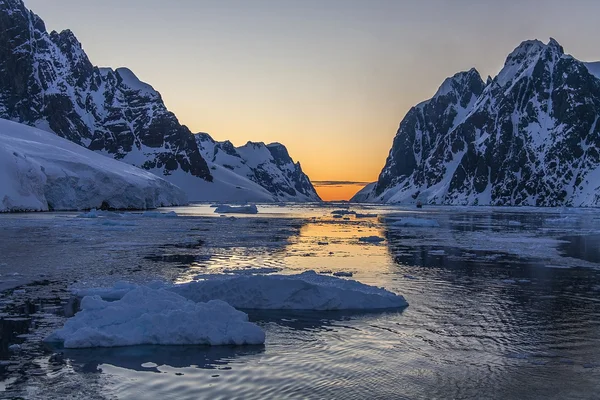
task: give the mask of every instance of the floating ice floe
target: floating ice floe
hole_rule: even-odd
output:
[[[379,243],[385,241],[385,238],[384,238],[377,236],[368,236],[364,237],[360,237],[358,240],[361,242],[370,243]]]
[[[522,226],[522,223],[518,221],[513,220],[509,220],[511,221],[508,221],[508,225],[511,226]]]
[[[169,285],[163,284],[165,290],[174,292],[187,299],[198,302],[204,302],[217,299],[224,301],[237,308],[246,309],[330,310],[361,310],[403,308],[409,306],[404,297],[381,288],[367,285],[356,281],[318,274],[314,271],[307,271],[301,274],[291,275],[201,275],[197,277],[201,280],[183,284]],[[137,287],[136,285],[120,282],[118,287],[90,289],[75,291],[78,296],[92,293],[106,299],[122,298],[127,293],[127,287]]]
[[[440,227],[439,223],[435,220],[429,219],[425,219],[410,217],[403,217],[399,219],[391,218],[386,221],[389,226],[396,227]]]
[[[318,274],[314,270],[295,275],[253,275],[225,276],[221,275],[211,276],[204,280],[175,286],[169,289],[188,299],[201,302],[213,299],[219,299],[225,301],[234,307],[245,309],[284,309],[307,310],[356,310],[402,308],[408,305],[404,297],[381,288],[366,285],[356,281]]]
[[[212,300],[205,303],[188,300],[171,291],[140,286],[125,294],[119,301],[106,301],[97,296],[87,296],[82,299],[80,312],[68,320],[63,328],[56,331],[46,338],[46,342],[62,342],[65,348],[111,347],[148,344],[159,345],[189,345],[193,344],[214,345],[264,344],[265,335],[261,328],[249,322],[246,314],[219,300]]]
[[[234,206],[223,205],[219,205],[213,212],[223,214],[227,213],[250,214],[257,214],[258,210],[256,205]]]

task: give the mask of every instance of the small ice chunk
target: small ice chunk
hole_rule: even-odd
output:
[[[10,352],[16,353],[20,352],[22,350],[21,345],[17,344],[13,344],[7,347]]]
[[[370,243],[379,243],[385,241],[385,238],[384,238],[377,236],[368,236],[364,237],[360,237],[358,240],[361,242]]]
[[[140,365],[144,368],[155,368],[159,365],[153,362],[147,362]]]
[[[256,205],[234,206],[223,205],[219,205],[214,212],[221,214],[231,213],[246,214],[257,214],[258,210]]]
[[[417,280],[418,278],[412,275],[406,274],[404,274],[403,277],[410,280]]]
[[[501,281],[504,283],[511,284],[517,283],[516,282],[516,280],[512,279],[505,279]]]
[[[379,214],[361,213],[356,213],[355,216],[355,218],[376,218],[378,215]]]
[[[63,328],[56,331],[46,338],[46,342],[62,342],[65,348],[114,347],[148,344],[161,345],[189,345],[193,344],[224,345],[264,344],[265,334],[257,325],[249,322],[246,314],[219,300],[212,300],[205,303],[190,301],[171,291],[140,286],[126,293],[120,300],[110,302],[103,300],[98,296],[87,296],[82,299],[80,312],[68,320]]]
[[[508,220],[508,225],[511,226],[521,226],[522,224],[522,223],[518,221],[510,220],[509,222]]]

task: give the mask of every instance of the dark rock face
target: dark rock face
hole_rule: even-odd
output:
[[[0,0],[0,117],[13,120],[52,131],[58,135],[88,148],[168,177],[177,170],[208,181],[213,180],[205,160],[201,156],[194,138],[188,128],[180,124],[174,114],[167,110],[160,95],[150,85],[140,82],[130,70],[121,68],[115,70],[93,66],[72,32],[68,30],[48,33],[42,20],[26,8],[21,0]]]
[[[202,155],[206,158],[209,164],[220,165],[257,184],[271,193],[275,201],[321,201],[308,177],[302,170],[300,164],[293,161],[284,145],[276,143],[266,145],[261,142],[249,142],[245,145],[236,148],[230,141],[217,142],[209,135],[205,133],[196,134],[196,139]]]
[[[552,39],[547,45],[537,41],[525,41],[508,56],[503,70],[485,85],[475,70],[458,74],[446,81],[433,98],[411,109],[401,123],[385,166],[376,185],[366,198],[371,201],[443,204],[566,206],[600,206],[600,79],[590,73],[587,65],[567,55],[556,41]]]

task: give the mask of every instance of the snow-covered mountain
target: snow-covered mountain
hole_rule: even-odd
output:
[[[273,199],[279,201],[321,201],[309,179],[303,172],[299,163],[294,163],[285,146],[279,143],[273,143],[266,145],[261,142],[247,142],[245,146],[236,147],[229,141],[216,142],[208,133],[196,133],[196,140],[201,153],[211,167],[212,172],[225,169],[231,171],[260,188],[265,190],[272,195]]]
[[[199,150],[194,136],[186,126],[180,124],[175,115],[167,109],[159,93],[149,85],[141,81],[128,68],[98,68],[91,63],[79,42],[71,31],[48,32],[41,18],[27,9],[22,0],[0,0],[0,117],[40,128],[54,133],[89,149],[147,170],[181,187],[192,201],[274,201],[271,192],[230,171],[217,171],[210,169]],[[302,201],[306,198],[302,196],[288,196],[287,200]]]
[[[187,202],[186,195],[182,190],[153,174],[130,165],[96,153],[52,133],[14,122],[0,119],[0,212],[22,211],[74,210],[95,208],[144,209],[183,204]]]
[[[536,40],[522,42],[508,57],[503,68],[497,76],[484,82],[475,69],[457,74],[445,81],[434,97],[412,108],[401,123],[385,165],[376,184],[362,191],[354,200],[394,203],[467,204],[490,205],[580,206],[600,206],[600,78],[600,63],[582,63],[566,53],[553,38],[546,44]]]

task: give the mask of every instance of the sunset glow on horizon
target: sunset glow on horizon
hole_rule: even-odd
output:
[[[193,132],[208,132],[216,141],[229,140],[237,146],[253,141],[282,142],[312,181],[374,182],[384,165],[400,121],[411,107],[431,97],[446,77],[475,66],[484,79],[500,70],[508,53],[523,40],[537,38],[546,42],[552,35],[564,46],[566,52],[584,60],[600,60],[600,51],[594,38],[600,37],[600,26],[595,21],[600,4],[590,0],[580,0],[581,7],[557,0],[546,1],[542,7],[537,0],[499,2],[467,0],[448,1],[334,0],[247,1],[243,0],[182,0],[167,2],[160,0],[25,0],[26,5],[43,18],[49,30],[72,29],[94,65],[117,67],[125,66],[160,92],[168,108]],[[347,200],[365,184],[315,185],[323,200]]]

